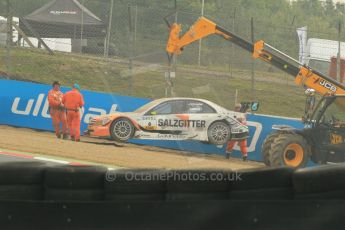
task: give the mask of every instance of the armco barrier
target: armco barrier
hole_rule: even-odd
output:
[[[8,80],[0,80],[0,124],[3,124],[45,130],[52,130],[52,126],[48,109],[47,94],[51,87],[50,85]],[[132,111],[144,104],[150,101],[150,99],[139,98],[82,90],[86,104],[82,116],[82,125],[81,129],[85,130],[90,117],[103,114],[107,114],[116,111]],[[270,116],[248,114],[250,132],[250,136],[248,143],[249,159],[259,161],[261,161],[261,155],[260,151],[262,143],[265,138],[272,130],[272,125],[277,124],[289,125],[298,128],[302,128],[303,124],[297,120]],[[149,145],[208,154],[215,154],[224,155],[225,147],[221,148],[192,141],[163,141],[141,140],[133,140],[134,143]],[[240,156],[237,145],[233,156]],[[61,91],[65,92],[69,89],[63,86]]]

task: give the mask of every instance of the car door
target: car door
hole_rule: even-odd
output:
[[[194,133],[197,137],[196,139],[203,140],[207,140],[207,129],[212,122],[217,119],[217,113],[215,109],[211,106],[202,101],[189,99],[191,100],[185,100],[186,107],[186,111],[185,113],[189,120],[189,131],[190,133]]]
[[[152,139],[159,139],[176,140],[183,139],[182,130],[183,125],[179,115],[185,110],[184,107],[185,105],[183,100],[171,100],[160,103],[156,106],[145,113],[140,122],[142,125],[144,131],[151,134]]]
[[[319,134],[319,143],[322,143],[321,146],[322,151],[326,154],[326,161],[331,162],[341,162],[345,161],[345,97],[338,97],[328,106],[321,119]]]

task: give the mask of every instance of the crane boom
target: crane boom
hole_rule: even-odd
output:
[[[205,17],[200,17],[190,29],[182,36],[180,36],[181,30],[181,25],[176,23],[172,24],[170,27],[170,33],[166,48],[167,52],[172,55],[180,55],[184,47],[196,41],[213,34],[222,36],[223,38],[252,53],[253,58],[260,59],[295,77],[295,83],[304,87],[313,89],[321,95],[332,94],[345,94],[345,85],[307,66],[303,65],[293,58],[266,43],[262,40],[258,41],[254,44],[235,34],[228,30],[223,28]]]

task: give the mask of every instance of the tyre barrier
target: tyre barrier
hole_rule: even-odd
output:
[[[0,200],[43,200],[43,188],[44,176],[45,164],[40,162],[11,162],[0,164]]]
[[[231,185],[230,194],[230,199],[239,199],[266,200],[293,199],[293,194],[292,175],[294,171],[293,168],[285,167],[279,168],[266,168],[258,170],[253,169],[249,170],[242,170],[237,172],[240,176],[240,180],[234,180]]]
[[[190,170],[130,169],[108,170],[104,167],[96,166],[49,166],[44,163],[35,162],[0,163],[0,201],[9,200],[28,200],[67,201],[169,201],[218,200],[290,200],[313,199],[345,199],[345,164],[320,166],[302,169],[295,169],[287,167],[252,169],[236,171],[210,170]]]
[[[175,200],[220,200],[228,198],[228,193],[230,186],[230,181],[232,173],[231,171],[204,170],[176,170],[169,172],[169,177],[166,184],[167,190],[166,199],[174,201]]]
[[[300,169],[294,172],[293,177],[293,181],[294,195],[295,199],[338,199],[340,200],[345,199],[345,164],[339,165],[326,165],[312,168],[308,168]]]
[[[103,167],[95,166],[77,166],[66,165],[58,167],[49,167],[45,170],[44,175],[44,181],[45,195],[44,200],[70,200],[81,201],[85,200],[90,201],[100,201],[104,199],[104,179],[107,169]]]
[[[49,166],[43,163],[29,162],[20,162],[16,163],[0,163],[0,229],[54,229],[93,229],[203,229],[230,229],[337,229],[345,224],[343,216],[345,209],[345,165],[322,166],[304,169],[280,168],[268,168],[245,170],[235,172],[218,170],[194,170],[128,169],[110,170],[97,166]]]
[[[118,170],[114,170],[108,171],[106,175],[105,186],[105,200],[112,201],[146,201],[165,200],[166,184],[164,178],[166,175],[166,171],[159,170],[145,169],[135,169],[131,170],[127,169],[122,169]]]

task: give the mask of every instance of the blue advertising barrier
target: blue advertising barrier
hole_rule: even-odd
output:
[[[0,124],[4,124],[23,127],[46,130],[53,130],[52,124],[49,113],[49,107],[47,99],[47,95],[51,87],[49,85],[9,80],[0,80],[0,115]],[[111,113],[117,111],[124,111],[122,112],[132,111],[151,100],[145,99],[129,97],[112,94],[108,94],[82,90],[83,97],[86,103],[82,115],[81,130],[86,130],[87,125],[89,118],[93,116]],[[67,92],[71,88],[62,87],[61,92]]]
[[[49,113],[49,108],[47,98],[48,91],[52,88],[48,85],[9,80],[0,80],[0,124],[52,131],[53,129]],[[123,112],[132,111],[150,101],[150,99],[139,98],[82,90],[83,97],[86,103],[82,114],[81,131],[85,130],[90,117],[119,111]],[[267,135],[272,132],[272,125],[277,124],[289,125],[298,128],[303,128],[303,124],[299,121],[291,119],[269,116],[248,114],[248,124],[250,131],[250,137],[248,140],[248,158],[252,160],[261,161],[262,159],[260,150],[262,143]],[[225,145],[222,149],[215,146],[203,144],[195,141],[170,141],[132,140],[133,143],[149,145],[207,154],[214,154],[225,155]],[[234,152],[234,156],[241,156],[237,145]],[[61,87],[62,92],[66,92],[70,88]]]

